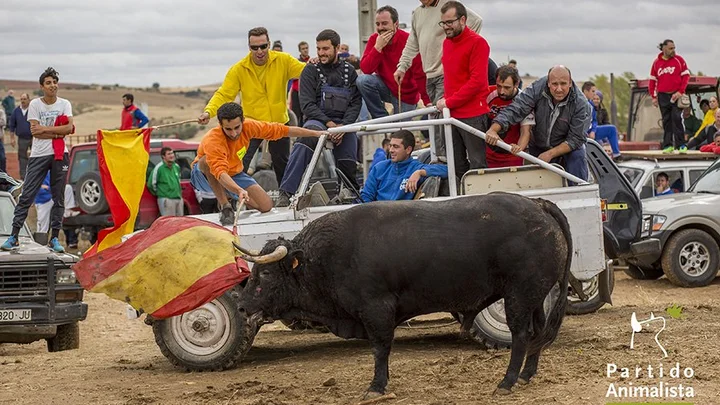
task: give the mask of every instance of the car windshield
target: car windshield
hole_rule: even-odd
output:
[[[714,162],[712,166],[707,169],[695,183],[689,191],[692,192],[699,193],[720,194],[720,158]]]
[[[635,168],[627,167],[621,167],[620,168],[624,176],[625,176],[634,188],[637,185],[641,178],[643,173],[643,170]]]
[[[8,196],[0,196],[0,236],[10,236],[12,229],[12,221],[14,214],[14,206],[10,197]],[[20,236],[31,237],[25,226],[20,229]]]

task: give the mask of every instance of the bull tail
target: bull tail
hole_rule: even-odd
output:
[[[573,247],[571,234],[569,224],[565,215],[555,204],[545,200],[537,199],[536,201],[546,213],[550,214],[556,221],[560,227],[566,240],[567,246],[567,256],[564,270],[557,282],[559,293],[557,300],[546,320],[544,327],[541,332],[530,341],[527,354],[529,355],[538,353],[555,340],[561,326],[565,313],[567,304],[568,284],[569,284],[571,263],[573,254]],[[555,287],[550,292],[551,294]]]

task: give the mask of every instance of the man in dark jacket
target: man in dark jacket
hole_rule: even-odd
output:
[[[307,64],[300,77],[300,103],[305,121],[303,128],[321,130],[356,123],[362,104],[362,97],[356,85],[357,73],[349,63],[338,60],[340,37],[335,31],[327,29],[322,31],[316,38],[319,64]],[[313,152],[318,142],[316,138],[302,138],[296,142],[291,153],[286,170],[280,185],[280,196],[276,203],[278,207],[288,206],[290,197],[296,192],[301,182],[303,174],[312,157]],[[357,137],[355,133],[331,134],[330,139],[335,144],[333,151],[337,166],[350,181],[354,183],[357,169]]]
[[[27,119],[28,110],[30,99],[28,93],[23,93],[20,97],[20,106],[16,107],[8,119],[8,127],[10,134],[11,145],[15,147],[15,136],[17,136],[18,155],[20,168],[20,178],[24,180],[27,167],[28,159],[28,153],[32,144],[32,136],[30,128],[30,124]]]
[[[528,153],[546,162],[559,163],[568,172],[584,180],[588,180],[588,169],[585,152],[586,134],[591,122],[590,106],[580,89],[573,83],[570,70],[566,66],[559,65],[550,69],[548,75],[534,82],[515,98],[512,104],[507,107],[496,117],[486,135],[486,142],[491,145],[496,145],[499,139],[498,131],[505,131],[512,125],[520,123],[532,111],[537,121],[528,147]],[[521,152],[519,148],[515,146],[513,153]]]

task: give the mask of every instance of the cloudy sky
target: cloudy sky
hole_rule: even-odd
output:
[[[0,34],[4,40],[0,52],[0,79],[35,80],[47,66],[53,66],[61,73],[61,81],[146,86],[158,81],[163,86],[191,86],[220,82],[229,66],[247,54],[247,30],[261,24],[269,29],[272,40],[281,40],[286,51],[297,54],[296,44],[302,40],[312,43],[318,32],[326,28],[336,29],[355,54],[359,46],[357,0],[152,0],[130,1],[69,0],[54,2],[35,0],[1,0],[0,5]],[[628,71],[645,76],[657,52],[656,45],[665,38],[672,38],[693,72],[701,71],[709,75],[720,75],[720,20],[716,0],[602,0],[486,1],[463,2],[484,17],[483,34],[492,46],[491,55],[498,63],[517,58],[521,74],[542,75],[552,64],[563,63],[572,69],[575,78],[583,79],[595,74]],[[416,0],[393,0],[390,4],[398,9],[402,22],[410,22],[411,11],[420,3]],[[38,7],[39,2],[50,4],[47,8]]]

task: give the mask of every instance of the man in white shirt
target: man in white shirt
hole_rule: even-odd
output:
[[[39,81],[44,96],[31,101],[28,108],[28,119],[33,137],[33,143],[22,193],[15,209],[11,236],[0,246],[1,250],[12,250],[19,247],[19,232],[27,217],[29,207],[32,205],[46,175],[50,170],[50,189],[54,203],[51,212],[51,228],[52,232],[49,247],[56,252],[64,252],[63,246],[59,243],[58,236],[61,228],[64,209],[64,198],[65,184],[68,167],[68,152],[64,142],[65,137],[73,132],[72,108],[70,102],[62,98],[57,97],[58,85],[58,72],[49,66],[41,75]]]

